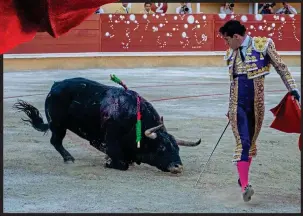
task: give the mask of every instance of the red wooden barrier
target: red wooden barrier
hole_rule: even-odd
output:
[[[38,33],[35,38],[31,41],[20,45],[7,53],[13,53],[17,54],[24,53],[66,53],[89,52],[99,52],[101,49],[101,37],[100,39],[101,31],[101,25],[100,16],[93,15],[85,21],[78,26],[74,28],[66,34],[58,38],[52,38],[49,34],[45,33]]]
[[[174,15],[149,15],[138,14],[134,15],[122,15],[102,16],[102,33],[101,52],[115,52],[128,51],[132,52],[137,51],[143,52],[154,51],[191,51],[195,50],[204,51],[209,51],[213,49],[212,44],[214,39],[213,26],[213,15],[204,15],[205,21],[201,15],[186,16]]]
[[[301,15],[260,15],[236,15],[232,17],[235,19],[241,21],[244,23],[247,29],[247,33],[253,36],[263,36],[272,38],[274,40],[277,50],[282,51],[301,51]],[[215,43],[214,51],[219,51],[224,50],[226,47],[223,40],[219,38],[218,32],[220,27],[227,21],[231,19],[232,15],[227,15],[224,19],[218,15],[214,15]]]
[[[162,14],[149,15],[137,14],[126,15],[114,14],[105,14],[101,15],[93,15],[87,20],[77,27],[58,39],[51,38],[51,36],[40,32],[32,41],[21,45],[9,53],[51,53],[86,52],[150,52],[154,51],[158,52],[173,51],[222,51],[226,50],[226,46],[218,33],[219,28],[227,21],[231,19],[241,20],[247,26],[247,33],[253,36],[264,36],[273,38],[275,42],[277,50],[282,51],[300,51],[301,29],[301,15],[235,15],[202,14],[186,15]]]

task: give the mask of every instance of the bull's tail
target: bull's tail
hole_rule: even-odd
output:
[[[43,119],[38,109],[26,102],[22,100],[18,100],[18,102],[13,105],[13,109],[15,109],[19,111],[19,112],[23,111],[29,118],[30,119],[24,119],[22,118],[23,121],[31,124],[32,127],[38,131],[47,133],[49,126],[47,123],[44,123]]]

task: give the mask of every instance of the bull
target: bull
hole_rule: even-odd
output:
[[[137,163],[137,164],[144,163],[156,167],[164,172],[181,173],[183,169],[182,162],[179,153],[179,146],[197,146],[201,143],[201,139],[195,142],[176,139],[175,137],[168,132],[164,124],[163,119],[149,102],[134,91],[112,86],[105,85],[85,78],[78,77],[55,82],[52,86],[45,100],[45,114],[47,119],[47,123],[44,122],[39,110],[30,104],[22,100],[18,100],[12,107],[18,111],[22,111],[29,117],[26,119],[21,118],[39,132],[44,132],[51,131],[51,135],[50,142],[63,158],[64,162],[74,162],[74,157],[63,147],[62,143],[68,129],[82,138],[89,141],[90,145],[107,155],[108,159],[105,164],[105,167],[121,170],[127,170],[130,164]],[[140,109],[142,117],[142,135],[141,146],[138,148],[136,141],[137,99],[138,95],[140,98]]]

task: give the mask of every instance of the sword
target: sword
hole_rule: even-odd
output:
[[[210,159],[219,143],[226,130],[230,123],[230,120],[229,120],[224,130],[219,139],[212,152],[208,159],[207,163],[205,165],[203,170],[202,170],[198,179],[196,182],[194,187],[196,187],[196,186],[198,183],[208,164],[210,160]]]

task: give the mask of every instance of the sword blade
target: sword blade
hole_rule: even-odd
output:
[[[206,169],[207,166],[210,160],[210,159],[219,143],[226,130],[230,123],[230,119],[226,126],[219,139],[212,152],[208,159],[208,160],[203,169],[200,173],[199,177],[195,184],[195,186],[197,185],[202,175]]]

